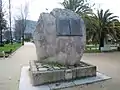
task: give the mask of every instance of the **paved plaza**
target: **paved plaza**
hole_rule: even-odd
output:
[[[1,58],[0,61],[0,90],[18,90],[19,82],[21,67],[26,65],[26,67],[29,63],[29,60],[36,60],[36,53],[34,44],[30,43],[25,43],[25,45],[21,47],[14,53],[8,58],[4,59]],[[97,53],[99,54],[95,53],[96,54],[92,53],[85,53],[83,56],[82,60],[89,63],[97,66],[98,70],[99,71],[113,78],[112,79],[108,84],[107,89],[108,90],[120,90],[120,75],[119,77],[120,73],[120,52],[111,52],[109,53]],[[74,90],[80,90],[79,87],[74,87],[76,88],[71,88]]]

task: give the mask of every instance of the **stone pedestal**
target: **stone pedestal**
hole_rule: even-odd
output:
[[[32,84],[36,86],[37,85],[45,84],[49,83],[58,82],[72,80],[80,78],[91,77],[96,76],[96,66],[91,65],[81,61],[77,66],[72,66],[64,67],[66,66],[61,66],[58,64],[45,64],[41,63],[38,61],[30,61],[30,73]]]
[[[111,78],[99,72],[96,72],[96,76],[92,77],[88,77],[80,79],[78,79],[70,81],[60,82],[56,83],[48,84],[37,86],[33,86],[31,83],[31,79],[28,72],[29,72],[29,66],[26,66],[22,68],[21,71],[20,81],[19,86],[19,90],[107,90],[108,87],[110,83],[109,83],[111,79]]]

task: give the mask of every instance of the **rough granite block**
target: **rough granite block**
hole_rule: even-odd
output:
[[[61,70],[57,71],[59,70],[55,70],[53,71],[47,71],[35,73],[32,73],[32,77],[33,75],[32,80],[33,78],[32,83],[33,85],[37,85],[49,83],[55,82],[59,81],[64,80],[64,70]]]
[[[37,72],[37,68],[36,67],[34,59],[33,61],[32,59],[29,63],[31,71],[33,72]]]
[[[72,79],[76,79],[77,75],[76,77],[76,69],[74,67],[72,70]]]
[[[37,59],[41,62],[43,62],[45,60],[48,62],[52,62],[50,61],[52,60],[48,59],[52,57],[57,58],[52,61],[53,62],[56,62],[65,65],[73,65],[79,63],[81,59],[84,51],[86,40],[86,30],[84,22],[80,16],[72,11],[67,9],[61,9],[55,8],[57,9],[53,9],[50,13],[41,13],[35,30],[33,34],[33,39],[36,47]]]
[[[71,69],[67,69],[66,71],[65,69],[65,80],[69,80],[72,79],[72,70]]]
[[[85,72],[85,68],[77,67],[76,70],[76,76],[77,78],[84,77],[86,75]]]

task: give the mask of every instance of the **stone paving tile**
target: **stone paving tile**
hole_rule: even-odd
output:
[[[58,89],[66,88],[75,86],[75,85],[72,81],[70,82],[63,82],[59,83],[51,84],[49,86],[51,90]]]
[[[97,71],[97,76],[85,78],[85,79],[76,80],[72,81],[76,84],[74,85],[78,85],[89,84],[101,81],[104,81],[112,78],[105,75],[98,72]]]

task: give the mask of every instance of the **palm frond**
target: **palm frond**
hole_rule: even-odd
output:
[[[118,18],[118,16],[114,16],[107,18],[110,20],[115,19],[113,18]],[[117,20],[118,20],[119,19],[117,19]]]
[[[89,6],[89,2],[88,4],[86,0],[64,0],[64,2],[60,4],[62,5],[67,9],[69,9],[77,13],[82,15],[84,13],[89,13],[89,15],[92,11],[91,7]]]

